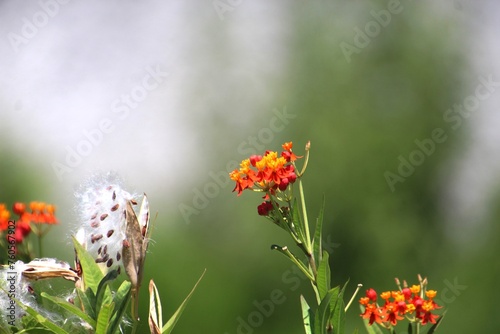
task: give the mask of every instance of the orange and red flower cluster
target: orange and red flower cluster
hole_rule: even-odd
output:
[[[297,176],[293,162],[298,158],[292,151],[293,142],[289,142],[282,145],[283,151],[279,157],[277,152],[270,151],[266,151],[263,156],[259,155],[253,155],[241,162],[240,167],[229,174],[231,179],[237,183],[233,191],[237,191],[238,196],[246,189],[268,192],[272,194],[278,189],[284,191],[290,184],[295,182]]]
[[[4,204],[0,203],[0,233],[8,229],[9,223],[8,225],[9,220],[15,220],[15,239],[17,243],[21,243],[24,239],[32,231],[31,223],[40,224],[57,224],[57,219],[55,216],[55,206],[51,204],[47,204],[42,202],[31,202],[29,206],[30,212],[27,209],[25,203],[15,202],[12,208],[13,213],[19,216],[17,219],[10,219],[10,213]]]
[[[398,321],[402,320],[406,317],[411,321],[419,321],[423,325],[430,323],[435,324],[439,316],[431,312],[442,307],[433,301],[437,293],[434,289],[425,291],[425,299],[421,290],[421,285],[415,285],[395,291],[387,291],[380,294],[380,297],[384,300],[384,304],[380,307],[377,303],[377,294],[375,290],[371,288],[366,291],[366,297],[360,298],[360,304],[364,306],[365,311],[361,316],[369,321],[370,326],[375,322],[389,328],[396,325]]]

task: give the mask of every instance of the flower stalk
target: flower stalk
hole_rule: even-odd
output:
[[[344,316],[337,315],[345,313],[343,298],[345,286],[332,288],[330,280],[330,266],[328,262],[328,253],[323,250],[321,244],[322,234],[321,230],[322,224],[323,208],[316,222],[314,237],[311,237],[305,194],[302,178],[306,170],[309,159],[310,143],[308,142],[305,148],[305,160],[300,172],[297,172],[296,161],[304,157],[295,155],[292,142],[287,142],[282,145],[283,150],[281,154],[271,151],[267,151],[262,155],[254,155],[242,161],[239,168],[230,173],[230,177],[236,184],[234,190],[240,196],[244,190],[248,190],[265,193],[264,200],[257,208],[258,214],[267,218],[287,232],[303,253],[304,261],[291,252],[287,246],[272,245],[271,249],[278,251],[291,260],[308,279],[316,296],[317,310],[313,311],[302,296],[301,300],[304,316],[304,326],[306,333],[317,332],[318,334],[335,332],[340,334],[344,324]],[[311,313],[317,312],[323,316],[315,322],[309,319]],[[293,198],[293,184],[298,183],[298,198]]]

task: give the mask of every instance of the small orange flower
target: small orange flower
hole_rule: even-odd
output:
[[[379,323],[383,323],[382,322],[386,315],[385,310],[376,306],[376,304],[368,303],[370,304],[365,305],[365,312],[360,316],[365,319],[369,319],[369,324],[371,325],[375,322]]]
[[[427,290],[425,294],[426,294],[427,298],[431,299],[432,300],[437,295],[437,291],[433,290]]]
[[[362,305],[367,305],[369,303],[370,299],[367,297],[361,297],[359,303]]]
[[[303,156],[297,157],[292,151],[293,143],[291,142],[287,142],[282,145],[282,147],[285,151],[282,152],[282,157],[283,157],[288,161],[292,161],[292,162]]]
[[[0,232],[8,229],[8,222],[10,215],[10,213],[6,208],[4,204],[0,203]]]
[[[410,291],[414,294],[416,295],[417,294],[420,292],[420,285],[413,285],[410,287]]]
[[[383,300],[384,299],[387,303],[390,297],[391,299],[391,292],[389,291],[384,291],[386,292],[382,292],[380,296]]]
[[[402,320],[405,318],[404,317],[400,315],[399,309],[396,303],[389,303],[384,306],[384,307],[387,314],[387,318],[384,319],[384,321],[389,322],[394,326],[396,325],[398,320]]]

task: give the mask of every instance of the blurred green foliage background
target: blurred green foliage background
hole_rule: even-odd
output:
[[[499,246],[497,197],[493,197],[484,221],[469,221],[475,233],[465,232],[458,241],[459,228],[446,213],[455,209],[449,207],[444,194],[452,181],[454,165],[469,140],[467,119],[456,130],[444,117],[445,111],[471,94],[479,83],[465,51],[469,47],[467,28],[461,20],[462,13],[450,7],[441,12],[428,2],[402,1],[399,12],[365,45],[347,57],[341,46],[343,42],[355,47],[356,29],[376,19],[370,11],[388,10],[389,1],[297,1],[281,5],[281,13],[289,27],[285,51],[277,52],[277,60],[262,67],[279,67],[278,75],[269,70],[240,76],[238,58],[230,53],[232,40],[240,38],[233,22],[245,17],[246,4],[223,13],[225,19],[221,21],[213,4],[205,8],[212,15],[192,22],[194,38],[211,42],[193,49],[194,72],[190,91],[185,92],[185,114],[198,134],[194,139],[199,150],[171,158],[180,169],[190,169],[190,178],[179,180],[175,189],[163,189],[162,179],[176,179],[176,172],[156,176],[158,182],[148,189],[142,188],[141,179],[127,180],[149,195],[153,212],[158,212],[146,266],[145,282],[154,277],[162,298],[166,317],[174,312],[206,267],[208,271],[176,328],[176,333],[302,333],[299,294],[311,297],[311,288],[285,258],[270,250],[270,244],[293,245],[282,231],[257,214],[258,194],[246,193],[237,198],[226,175],[228,163],[241,161],[249,152],[262,153],[267,149],[280,150],[281,143],[292,140],[296,154],[301,154],[307,141],[311,140],[311,157],[304,181],[310,219],[314,221],[324,195],[326,199],[324,234],[331,251],[334,283],[342,284],[349,279],[348,299],[358,283],[383,291],[395,288],[394,277],[416,284],[418,274],[429,277],[429,288],[438,290],[438,297],[448,311],[439,333],[494,333],[497,327],[494,316],[494,280],[500,273],[496,256]],[[47,237],[46,255],[72,260],[68,226],[73,219],[71,193],[60,193],[57,187],[39,174],[37,165],[46,163],[42,155],[21,150],[2,135],[0,167],[1,202],[40,200],[57,204],[61,223]],[[415,141],[429,141],[435,129],[442,129],[446,139],[435,147],[409,175],[391,187],[386,178],[386,171],[398,174],[401,156],[407,160],[419,148]],[[362,326],[356,303],[348,312],[347,334]],[[259,309],[272,294],[282,291],[280,302],[265,312]],[[277,131],[268,131],[278,114],[290,116]],[[142,291],[142,318],[147,319],[147,286]],[[215,86],[208,86],[212,73],[217,77]],[[259,23],[255,21],[251,27],[258,29]]]

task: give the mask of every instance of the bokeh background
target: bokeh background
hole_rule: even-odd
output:
[[[350,296],[358,282],[381,291],[394,288],[394,276],[415,284],[417,273],[427,277],[448,311],[439,332],[445,333],[494,333],[497,329],[495,284],[500,271],[497,256],[499,241],[500,140],[498,38],[500,27],[495,14],[500,9],[496,1],[447,0],[443,1],[198,1],[27,1],[2,0],[0,8],[0,203],[38,200],[57,204],[60,223],[47,235],[45,255],[72,261],[73,251],[68,239],[78,226],[74,195],[77,186],[94,171],[115,171],[123,177],[130,191],[147,192],[154,213],[158,212],[146,265],[145,282],[154,277],[161,294],[166,318],[176,309],[206,267],[207,272],[176,328],[176,333],[302,333],[299,294],[311,295],[310,287],[284,257],[270,250],[270,244],[293,245],[283,232],[257,215],[258,195],[249,193],[237,198],[226,175],[243,157],[269,149],[280,150],[281,143],[292,140],[299,155],[308,139],[312,144],[310,163],[304,180],[311,221],[317,214],[324,195],[326,199],[325,238],[331,251],[334,284],[350,281],[346,295]],[[348,313],[347,333],[362,327],[356,304]],[[259,306],[279,289],[284,297],[267,312],[259,311]],[[142,290],[142,318],[147,318],[147,289]]]

